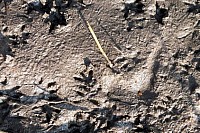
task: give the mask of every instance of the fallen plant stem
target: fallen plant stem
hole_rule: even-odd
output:
[[[98,47],[102,54],[105,58],[109,64],[109,65],[112,69],[113,65],[107,56],[100,44],[97,38],[97,37],[94,32],[88,21],[87,20],[87,25],[89,30],[93,37]]]

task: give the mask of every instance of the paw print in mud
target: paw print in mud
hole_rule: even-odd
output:
[[[80,76],[74,76],[73,78],[77,81],[81,82],[90,87],[94,86],[96,82],[96,80],[93,76],[93,70],[89,70],[88,73],[88,74],[83,73],[85,72],[80,72]]]
[[[141,62],[142,60],[137,56],[141,53],[137,52],[135,52],[133,53],[124,55],[117,57],[114,61],[114,68],[115,68],[120,72],[125,71],[123,72],[128,72],[133,70],[137,64]]]
[[[82,86],[89,87],[93,87],[96,83],[96,79],[94,77],[93,66],[91,60],[87,57],[83,59],[83,64],[81,64],[85,66],[85,69],[79,73],[79,76],[74,76],[73,78],[77,81],[82,82],[80,83],[84,83],[84,85]]]

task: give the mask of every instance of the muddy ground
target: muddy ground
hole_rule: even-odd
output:
[[[83,2],[87,5],[80,9],[79,5],[66,8],[65,17],[67,20],[67,26],[58,26],[52,33],[48,33],[50,25],[49,23],[44,23],[45,15],[33,10],[28,16],[26,13],[26,5],[14,0],[9,6],[7,14],[1,8],[0,19],[0,27],[1,31],[0,40],[0,83],[0,131],[11,133],[40,133],[44,132],[53,133],[75,133],[112,132],[116,133],[135,132],[151,132],[160,133],[175,132],[180,133],[187,132],[196,133],[200,132],[200,36],[199,32],[200,26],[200,14],[196,13],[187,13],[188,5],[184,4],[182,0],[173,0],[159,1],[159,5],[169,10],[168,17],[164,17],[164,25],[158,23],[154,18],[155,12],[155,1],[151,0],[141,0],[145,6],[143,13],[130,13],[126,21],[122,9],[124,5],[122,0],[86,0]],[[99,50],[87,27],[84,22],[88,20],[108,57],[113,62],[113,68],[109,67],[107,62]],[[14,39],[10,36],[16,36],[18,37]],[[126,30],[131,24],[131,29]]]

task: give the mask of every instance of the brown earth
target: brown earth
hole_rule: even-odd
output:
[[[1,37],[0,48],[1,57],[0,74],[0,80],[2,84],[0,87],[0,130],[7,132],[19,133],[62,132],[148,132],[192,132],[196,133],[200,132],[200,46],[200,36],[199,32],[200,22],[200,14],[186,14],[187,6],[180,0],[171,0],[160,2],[159,4],[169,9],[169,15],[164,20],[165,26],[158,24],[152,15],[154,15],[155,9],[154,0],[142,0],[145,5],[144,13],[138,14],[130,14],[128,20],[124,20],[122,10],[123,4],[123,0],[85,0],[84,3],[90,4],[80,11],[76,7],[67,9],[65,16],[67,19],[67,26],[59,26],[52,34],[48,34],[49,24],[44,23],[44,16],[37,12],[33,12],[29,15],[25,15],[25,8],[16,0],[11,3],[7,16],[1,8],[0,21]],[[97,47],[87,27],[84,22],[84,19],[90,23],[100,42],[107,55],[114,65],[112,69],[108,67],[107,62]],[[26,39],[27,43],[14,44],[6,37],[10,35],[17,35],[22,38],[23,33],[31,33]],[[129,33],[126,29],[128,24],[133,23],[134,26]],[[25,29],[23,32],[19,29],[25,24]],[[80,81],[85,77],[88,81],[84,82]],[[7,79],[7,83],[4,84],[5,79]]]

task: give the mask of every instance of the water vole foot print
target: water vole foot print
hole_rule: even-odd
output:
[[[72,77],[74,78],[74,80],[84,83],[87,87],[85,88],[89,87],[93,87],[96,83],[97,82],[95,78],[94,77],[94,70],[92,68],[91,63],[92,65],[92,63],[89,58],[85,57],[87,58],[83,58],[84,63],[82,64],[84,64],[86,68],[78,74],[80,74],[80,76],[76,76]],[[90,67],[91,66],[91,69],[87,69]]]
[[[155,0],[80,0],[24,0],[21,4],[18,0],[13,0],[9,5],[10,10],[5,14],[4,3],[0,4],[0,27],[2,35],[0,34],[0,48],[0,56],[3,61],[2,53],[6,59],[0,65],[0,131],[11,132],[66,132],[83,133],[108,132],[199,132],[198,122],[199,116],[200,75],[199,28],[199,12],[198,7],[199,3],[195,3],[195,0],[189,2],[185,5],[183,1],[177,0],[157,0],[157,8]],[[88,28],[83,21],[88,21],[92,28],[103,50],[112,64],[109,68],[106,66],[107,62],[98,49]],[[15,58],[9,56],[9,49],[5,47],[10,47]],[[158,20],[154,19],[157,11],[157,16]],[[50,21],[50,13],[53,19]],[[121,6],[125,7],[122,12]]]
[[[140,52],[135,51],[131,51],[129,52],[128,52],[124,54],[123,55],[118,57],[113,61],[114,63],[114,68],[120,72],[118,73],[123,72],[129,72],[133,70],[136,66],[137,65],[139,65],[142,61],[144,59],[140,59],[139,54],[140,56]]]
[[[74,76],[73,78],[78,81],[82,82],[89,86],[94,86],[94,85],[96,82],[96,80],[93,76],[93,70],[89,70],[88,75],[84,75],[86,74],[82,72],[80,72],[81,77]]]

